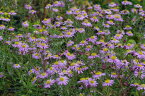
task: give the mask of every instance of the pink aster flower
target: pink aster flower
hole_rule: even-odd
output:
[[[107,24],[103,24],[104,27],[109,28],[110,26],[110,25],[106,23]]]
[[[19,68],[22,67],[18,64],[15,64],[14,63],[13,68]]]
[[[114,82],[114,80],[110,80],[108,79],[106,80],[104,81],[106,82],[103,82],[102,86],[112,86]]]
[[[50,88],[55,82],[55,80],[51,79],[47,80],[44,84],[44,88]]]
[[[133,8],[131,10],[132,13],[138,13],[137,9]]]
[[[5,13],[1,11],[0,10],[0,14],[3,15]]]
[[[100,20],[95,16],[89,19],[93,22],[98,22]]]
[[[27,21],[26,21],[22,23],[23,28],[24,27],[28,27],[29,25]]]
[[[58,12],[59,10],[56,8],[52,8],[53,13],[54,12]]]
[[[2,72],[0,72],[0,78],[4,77],[4,73]]]
[[[60,27],[62,23],[61,21],[58,21],[57,23],[56,21],[54,25],[57,27]]]
[[[79,14],[75,17],[77,20],[84,20],[85,18],[83,15]]]
[[[48,77],[48,73],[45,72],[40,74],[37,76],[40,78],[47,78]]]
[[[82,25],[89,27],[92,27],[92,25],[88,20],[84,20],[84,22],[82,22]]]
[[[143,49],[145,49],[145,44],[141,44],[140,47]]]
[[[34,71],[36,70],[33,69],[29,70],[28,74],[30,75],[31,74],[36,72]]]
[[[130,84],[130,86],[137,87],[139,86],[139,83],[132,83],[134,84]]]
[[[100,5],[97,4],[93,6],[94,8],[94,10],[99,11],[103,10],[102,9]]]
[[[6,28],[5,25],[0,25],[0,30],[4,30]]]
[[[8,18],[4,18],[1,20],[8,22],[11,20]]]
[[[91,59],[95,58],[100,56],[96,54],[98,53],[91,53],[91,55],[87,57],[90,59]]]
[[[134,5],[135,8],[141,8],[143,7],[139,4]]]
[[[54,59],[60,59],[62,58],[58,55],[57,55],[50,56]]]
[[[106,18],[109,19],[113,19],[114,17],[114,15],[106,15]],[[119,18],[119,17],[118,16],[118,18]]]
[[[53,4],[53,6],[58,7],[64,7],[65,5],[63,1],[55,1]]]
[[[20,43],[19,45],[18,43],[19,53],[23,55],[24,55],[28,52],[29,48],[29,46],[25,43]]]
[[[71,52],[66,51],[65,53],[64,51],[64,55],[70,60],[72,60],[76,58],[76,56],[75,55],[70,53]]]
[[[88,85],[92,87],[96,87],[98,83],[96,82],[97,81],[91,78],[89,79],[88,80]]]
[[[32,8],[32,6],[27,4],[25,6],[26,9],[31,10]]]
[[[140,84],[142,85],[138,85],[137,90],[145,90],[145,84]]]
[[[131,44],[129,43],[123,46],[125,47],[123,48],[128,49],[132,49],[134,46],[134,44]]]
[[[96,37],[98,36],[92,36],[86,40],[93,43],[95,43],[98,38]]]
[[[98,79],[101,77],[106,75],[106,74],[99,71],[97,73],[96,71],[94,75],[93,73],[93,78]]]
[[[71,46],[75,43],[73,41],[69,41],[67,44],[67,47]]]
[[[60,21],[64,19],[63,18],[62,16],[58,16],[57,15],[56,20]]]
[[[89,46],[86,46],[85,50],[88,51],[89,51],[94,47],[91,45],[87,45]]]
[[[46,72],[49,74],[47,75],[52,75],[56,73],[58,71],[53,67],[49,67],[51,68],[48,68]]]
[[[118,77],[117,73],[113,72],[111,74],[112,79],[113,78],[117,78]]]
[[[121,13],[119,14],[121,14],[125,15],[131,13],[127,10],[123,10],[119,12]]]
[[[115,56],[111,56],[107,61],[111,63],[119,61],[118,60],[116,56]]]
[[[39,53],[35,53],[31,55],[33,56],[32,57],[36,59],[40,59],[40,54]]]
[[[76,32],[72,32],[68,31],[67,33],[66,31],[64,36],[70,38],[68,37],[73,37],[75,33]]]
[[[62,61],[57,61],[51,66],[54,68],[59,69],[66,68],[67,62],[64,60],[60,60]]]
[[[37,46],[38,47],[42,49],[47,49],[48,47],[49,46],[45,43],[38,43]]]
[[[95,34],[100,35],[105,35],[105,32],[103,31],[99,31]]]
[[[76,32],[77,31],[80,33],[84,33],[85,31],[85,29],[83,28],[76,28]]]
[[[14,11],[11,11],[7,14],[11,15],[15,15],[18,14]]]
[[[102,48],[104,49],[100,50],[101,55],[103,53],[104,54],[105,53],[109,53],[109,49],[107,48]]]
[[[115,25],[115,23],[111,20],[107,21],[107,23],[111,25]]]
[[[129,36],[133,36],[133,33],[130,31],[129,31],[125,33]]]
[[[67,85],[68,83],[69,78],[65,76],[60,76],[60,77],[56,79],[57,84],[60,85]]]
[[[10,31],[14,31],[16,29],[12,27],[9,27],[8,30]]]
[[[52,5],[51,4],[47,4],[45,8],[48,9],[52,7]]]
[[[34,10],[29,10],[30,15],[31,14],[35,14],[37,12]]]
[[[97,26],[95,26],[94,29],[98,31],[100,31],[100,28]]]
[[[119,43],[120,41],[114,38],[115,39],[110,40],[111,43]]]
[[[73,11],[69,10],[65,12],[67,13],[65,14],[71,15],[69,14],[73,14]]]
[[[116,7],[118,5],[114,2],[111,2],[111,4],[110,2],[108,6],[111,7]]]
[[[107,14],[112,14],[112,11],[109,9],[103,10],[103,12]]]
[[[88,42],[84,40],[79,43],[80,46],[84,46],[88,44]]]
[[[115,14],[114,16],[113,14],[113,19],[116,21],[124,21],[121,16],[120,14]]]
[[[82,83],[85,87],[96,87],[98,83],[96,82],[97,81],[91,78],[81,78],[79,82],[78,80],[78,83]]]
[[[133,28],[131,26],[127,25],[122,29],[127,30],[131,30]]]
[[[50,18],[46,18],[41,22],[46,25],[49,23],[51,23],[51,19]]]
[[[122,1],[122,5],[132,5],[132,2],[125,0],[126,1]]]

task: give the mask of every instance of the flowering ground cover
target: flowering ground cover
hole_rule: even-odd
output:
[[[47,0],[38,1],[32,0],[16,0],[12,1],[6,0],[1,0],[0,21],[0,92],[0,96],[145,96],[145,8],[145,1],[143,0],[102,0],[61,0],[63,1]]]

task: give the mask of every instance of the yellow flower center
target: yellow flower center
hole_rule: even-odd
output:
[[[111,73],[112,75],[116,75],[116,73]]]
[[[114,60],[117,58],[116,56],[112,56],[111,59]]]
[[[43,76],[44,76],[47,74],[45,73],[40,74]]]
[[[99,72],[94,73],[97,75],[101,75],[103,73],[99,71]]]
[[[95,83],[95,81],[91,80],[90,83]]]
[[[48,80],[47,79],[46,84],[50,84],[51,82],[52,81]]]
[[[110,80],[105,80],[105,83],[110,83]]]
[[[60,81],[64,81],[65,80],[62,76],[60,79]]]
[[[91,56],[96,56],[97,54],[96,53],[92,53]]]

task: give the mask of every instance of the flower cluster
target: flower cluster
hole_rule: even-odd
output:
[[[47,4],[44,9],[52,12],[54,16],[53,17],[49,16],[45,18],[38,24],[32,22],[28,20],[22,22],[22,28],[27,31],[32,31],[21,34],[14,33],[8,40],[4,40],[4,36],[0,36],[0,41],[13,48],[18,51],[13,51],[21,55],[27,55],[29,59],[40,62],[29,69],[31,68],[27,74],[33,76],[32,81],[33,84],[40,84],[38,83],[40,80],[44,88],[50,88],[54,85],[63,86],[68,86],[74,80],[75,85],[77,84],[76,88],[84,89],[91,88],[101,88],[113,86],[114,87],[123,86],[127,87],[126,82],[130,84],[130,87],[136,87],[137,90],[141,90],[145,91],[145,84],[134,83],[134,79],[142,83],[145,78],[145,51],[144,36],[145,34],[140,32],[142,35],[140,36],[138,30],[142,30],[136,25],[140,22],[145,20],[145,12],[142,7],[142,6],[138,4],[135,5],[131,2],[126,0],[118,4],[114,2],[109,3],[107,9],[105,9],[98,4],[93,5],[85,10],[75,6],[68,9],[65,13],[66,16],[61,16],[57,14],[65,8],[66,4],[62,1],[56,1],[51,4]],[[15,28],[1,24],[0,26],[0,30],[14,31]],[[28,11],[33,15],[37,12],[28,4],[24,6]],[[13,68],[17,69],[21,69],[25,65],[15,64],[14,63]],[[2,17],[0,20],[5,21],[10,21],[10,19]],[[13,11],[12,11],[7,14],[12,15],[17,14]],[[137,41],[136,41],[134,36],[139,36]],[[0,16],[4,14],[3,12],[0,12]],[[3,75],[1,72],[0,79]],[[139,45],[137,42],[140,42]],[[123,7],[122,9],[119,7]]]

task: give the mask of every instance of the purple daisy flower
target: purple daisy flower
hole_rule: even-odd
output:
[[[60,85],[67,85],[69,80],[69,78],[65,76],[60,76],[60,77],[56,79],[57,84]]]
[[[18,64],[15,64],[14,63],[13,68],[19,68],[22,67]]]
[[[50,88],[55,82],[55,80],[51,79],[49,80],[47,80],[44,84],[44,88]]]
[[[26,21],[22,23],[23,28],[24,27],[28,27],[29,25],[27,21]]]
[[[106,82],[103,82],[102,86],[112,86],[114,82],[114,80],[110,80],[108,79],[106,80],[104,81]]]

